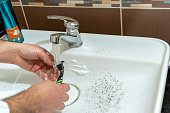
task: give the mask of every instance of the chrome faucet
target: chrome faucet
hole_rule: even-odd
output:
[[[78,30],[79,29],[79,25],[78,21],[77,21],[74,19],[69,17],[54,15],[50,15],[46,17],[49,19],[55,19],[62,20],[64,21],[64,25],[66,28],[66,33],[57,33],[50,35],[50,42],[57,44],[61,43],[60,42],[60,40],[62,40],[70,44],[69,45],[69,46],[74,48],[76,47],[80,47],[82,45],[82,41]]]

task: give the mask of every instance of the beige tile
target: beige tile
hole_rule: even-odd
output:
[[[141,7],[152,8],[152,4],[131,4],[131,7]]]
[[[84,4],[84,1],[67,1],[67,3],[71,3],[80,4]]]
[[[111,4],[93,4],[93,7],[102,8],[107,8],[111,7]]]
[[[120,1],[116,1],[106,0],[102,0],[102,4],[120,4]]]
[[[44,6],[44,3],[40,2],[29,2],[28,5],[35,5],[40,6]]]
[[[75,6],[75,3],[59,3],[59,6],[71,6],[69,7],[74,6]]]
[[[13,6],[14,5],[20,5],[20,2],[11,2]]]

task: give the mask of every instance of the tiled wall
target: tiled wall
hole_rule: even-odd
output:
[[[170,44],[170,0],[11,0],[18,19],[20,24],[21,28],[30,29],[46,30],[50,30],[65,31],[65,27],[63,26],[63,22],[58,20],[48,20],[47,17],[49,15],[59,15],[71,17],[79,21],[80,25],[80,32],[87,33],[95,33],[104,34],[119,35],[132,36],[151,37],[158,38],[164,40]]]

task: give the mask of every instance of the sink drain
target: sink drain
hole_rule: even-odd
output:
[[[77,101],[78,98],[80,94],[80,91],[78,87],[72,84],[69,84],[70,88],[70,89],[67,93],[69,96],[69,100],[63,103],[66,105],[67,106],[68,106],[72,104]]]

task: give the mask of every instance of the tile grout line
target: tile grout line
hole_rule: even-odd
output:
[[[122,15],[122,0],[120,0],[120,18],[121,30],[121,36],[123,36],[123,25],[122,18],[123,20]]]
[[[27,20],[24,9],[22,3],[22,2],[23,1],[19,0],[23,14],[27,28],[28,30],[29,28],[28,21]]]

